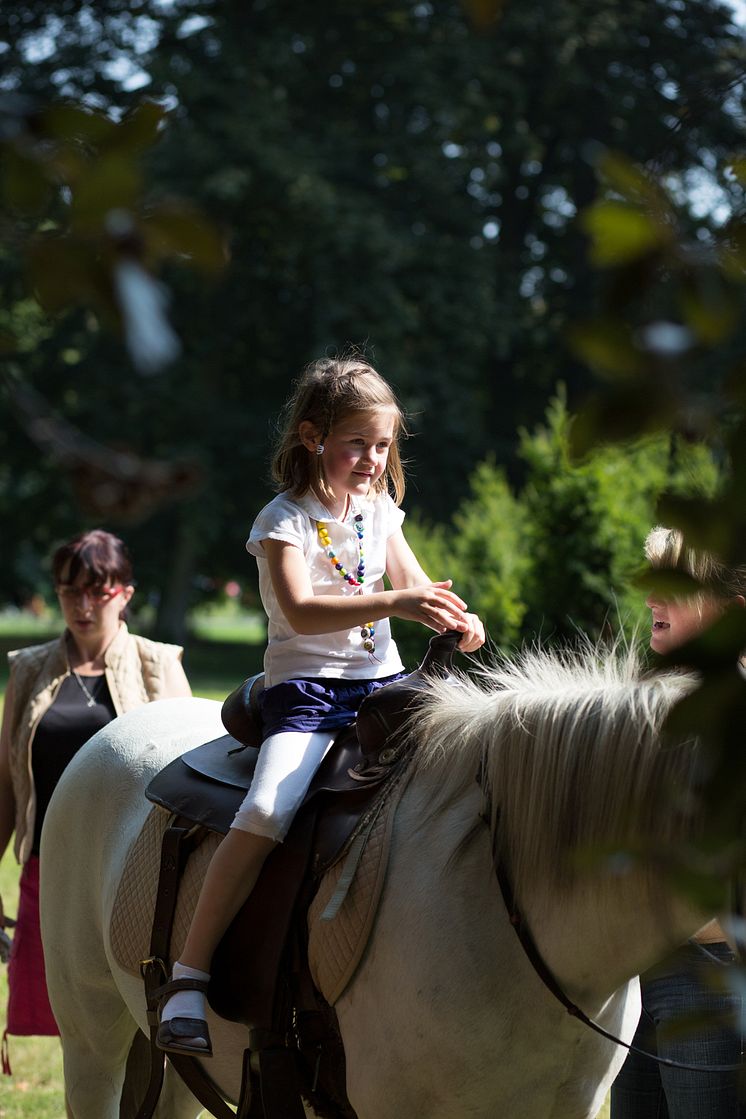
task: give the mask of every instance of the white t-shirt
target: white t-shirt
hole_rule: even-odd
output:
[[[345,678],[353,680],[381,679],[404,669],[391,633],[388,618],[375,623],[375,660],[363,648],[360,628],[317,635],[298,634],[291,628],[276,600],[261,540],[268,539],[285,541],[303,550],[315,595],[349,595],[359,593],[335,569],[320,542],[317,530],[318,521],[325,522],[335,554],[348,572],[355,574],[359,560],[358,539],[354,524],[355,515],[362,512],[365,579],[362,594],[369,594],[382,589],[386,562],[387,541],[401,526],[405,515],[386,493],[367,501],[351,501],[345,519],[335,519],[312,493],[296,499],[283,492],[261,510],[253,525],[246,546],[248,551],[257,558],[260,595],[268,620],[268,644],[264,660],[266,687],[294,678]]]

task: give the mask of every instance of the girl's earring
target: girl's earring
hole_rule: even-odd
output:
[[[320,443],[316,445],[316,455],[319,456],[323,454],[324,450],[324,443]]]

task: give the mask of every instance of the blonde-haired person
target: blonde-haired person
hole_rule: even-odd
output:
[[[211,1053],[203,1003],[212,955],[225,929],[253,888],[266,857],[284,835],[339,727],[351,723],[364,697],[402,674],[403,666],[390,632],[390,616],[416,621],[437,632],[459,629],[461,651],[472,652],[484,643],[483,625],[451,588],[451,580],[432,582],[419,564],[402,533],[404,480],[398,444],[405,427],[403,413],[390,386],[366,360],[355,357],[317,361],[305,370],[285,408],[272,472],[280,493],[257,515],[246,548],[257,558],[261,599],[268,617],[268,645],[265,656],[265,689],[260,698],[264,737],[252,786],[208,869],[184,949],[162,994],[158,1043],[166,1051]],[[384,574],[393,589],[384,589]]]
[[[714,920],[665,960],[640,978],[642,1001],[641,1017],[633,1044],[648,1052],[686,1064],[735,1066],[742,1060],[741,999],[720,982],[720,971],[734,961],[734,954],[719,924]],[[651,593],[645,601],[651,612],[650,648],[661,655],[670,655],[713,623],[728,609],[743,608],[746,601],[746,566],[729,567],[709,553],[688,548],[680,531],[658,526],[649,533],[645,543],[645,556],[653,567],[684,572],[708,588],[688,598],[667,598]],[[631,1051],[611,1090],[611,1119],[740,1119],[746,1112],[737,1073],[696,1072],[667,1067]],[[686,1025],[689,1017],[698,1024]]]
[[[0,734],[0,858],[15,832],[14,852],[22,868],[18,917],[10,953],[7,1035],[59,1035],[47,994],[39,921],[39,845],[46,808],[63,771],[83,744],[114,717],[152,700],[192,695],[181,661],[182,647],[155,642],[129,632],[124,613],[135,592],[131,559],[121,538],[98,528],[82,533],[58,547],[52,558],[52,576],[65,627],[63,634],[50,642],[9,652],[10,670]],[[9,1072],[7,1038],[3,1036],[4,1070]],[[8,923],[0,899],[0,930]]]

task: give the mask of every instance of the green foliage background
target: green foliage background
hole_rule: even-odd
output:
[[[417,519],[407,526],[407,535],[429,574],[437,578],[451,578],[471,609],[485,619],[492,643],[505,649],[515,645],[527,633],[540,635],[544,641],[575,640],[582,634],[598,637],[622,633],[630,640],[639,635],[644,615],[644,592],[635,586],[634,577],[643,568],[643,542],[656,517],[656,504],[663,491],[712,498],[719,488],[719,466],[706,446],[670,437],[652,436],[622,447],[599,447],[579,462],[570,456],[572,421],[563,391],[550,403],[544,422],[531,431],[520,432],[520,455],[526,471],[520,487],[510,487],[505,470],[490,459],[480,464],[471,475],[468,494],[447,523]],[[397,637],[412,662],[423,644],[418,627],[395,622]]]
[[[0,329],[14,332],[18,345],[8,364],[16,381],[37,388],[50,409],[104,445],[167,461],[185,455],[201,464],[205,487],[189,499],[161,505],[146,516],[106,524],[126,535],[136,558],[141,594],[159,601],[158,632],[180,638],[186,611],[230,576],[253,590],[243,543],[254,512],[269,496],[266,467],[273,419],[299,368],[315,355],[351,344],[363,346],[398,389],[413,418],[412,469],[407,503],[414,540],[420,518],[433,571],[445,565],[473,605],[483,603],[500,642],[577,625],[598,627],[640,538],[656,482],[646,465],[637,481],[618,464],[569,470],[550,431],[544,443],[534,433],[560,381],[574,412],[593,380],[584,361],[603,350],[606,368],[624,363],[630,340],[613,332],[586,334],[581,362],[565,344],[569,327],[602,309],[601,288],[586,262],[589,239],[599,253],[640,252],[661,236],[624,205],[579,220],[596,198],[598,152],[612,147],[660,179],[677,201],[682,232],[705,245],[718,227],[718,207],[738,211],[743,190],[724,168],[743,137],[743,37],[726,6],[714,1],[545,0],[503,5],[500,21],[479,31],[457,0],[366,0],[354,5],[334,0],[320,11],[298,1],[223,3],[101,0],[94,8],[46,0],[19,0],[0,9],[3,91],[40,107],[70,99],[116,116],[152,97],[170,111],[157,145],[141,142],[137,172],[103,151],[85,183],[83,216],[131,200],[137,187],[146,214],[180,195],[218,226],[231,256],[229,266],[210,280],[161,261],[172,295],[170,314],[184,347],[174,366],[150,378],[133,371],[118,335],[97,303],[46,316],[36,300],[64,301],[66,278],[50,267],[30,285],[22,250],[43,224],[81,219],[80,198],[71,209],[60,191],[47,211],[15,165],[3,179]],[[0,400],[0,511],[5,532],[0,564],[0,598],[19,601],[46,585],[45,559],[53,543],[101,517],[81,508],[68,473],[32,440],[7,395]],[[701,399],[710,399],[744,337],[738,324],[716,358],[704,346],[692,355],[691,375]],[[627,479],[629,502],[612,514],[601,507],[616,494],[615,468]],[[647,313],[668,312],[664,296],[638,283]],[[712,299],[694,298],[699,320],[713,329]]]

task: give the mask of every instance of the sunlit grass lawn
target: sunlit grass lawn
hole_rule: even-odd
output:
[[[222,621],[218,618],[210,619],[205,627],[197,627],[197,634],[186,646],[185,665],[194,694],[221,700],[246,677],[261,670],[263,630],[257,630],[255,619],[242,620],[231,617]],[[10,1041],[10,1053],[13,1076],[0,1078],[0,1119],[65,1119],[61,1048],[57,1038],[20,1038],[12,1037]],[[60,631],[34,622],[13,629],[0,616],[0,707],[7,674],[5,652],[9,649],[49,639]],[[17,906],[18,868],[9,849],[0,863],[0,890],[7,913],[15,914]],[[0,1026],[4,1028],[7,991],[6,969],[0,965]],[[609,1119],[608,1102],[599,1114],[598,1119]],[[243,644],[251,640],[249,633],[255,640],[255,644]]]
[[[9,1041],[12,1076],[0,1078],[0,1118],[5,1119],[64,1119],[65,1111],[64,1107],[61,1047],[58,1038],[11,1037]],[[9,848],[0,865],[0,891],[6,912],[13,915],[17,912],[18,868]],[[0,1022],[4,1030],[7,999],[7,969],[0,965]]]
[[[0,1119],[65,1119],[62,1059],[61,1045],[58,1038],[48,1037],[9,1037],[9,1052],[12,1076],[0,1076]],[[10,846],[0,862],[0,893],[6,913],[13,915],[17,913],[19,869]],[[4,652],[7,648],[18,647],[46,638],[27,631],[10,635],[7,643],[3,640],[2,685],[0,689],[0,712],[3,704],[5,682],[7,675]],[[5,1027],[7,1000],[7,968],[0,964],[0,1034]]]

